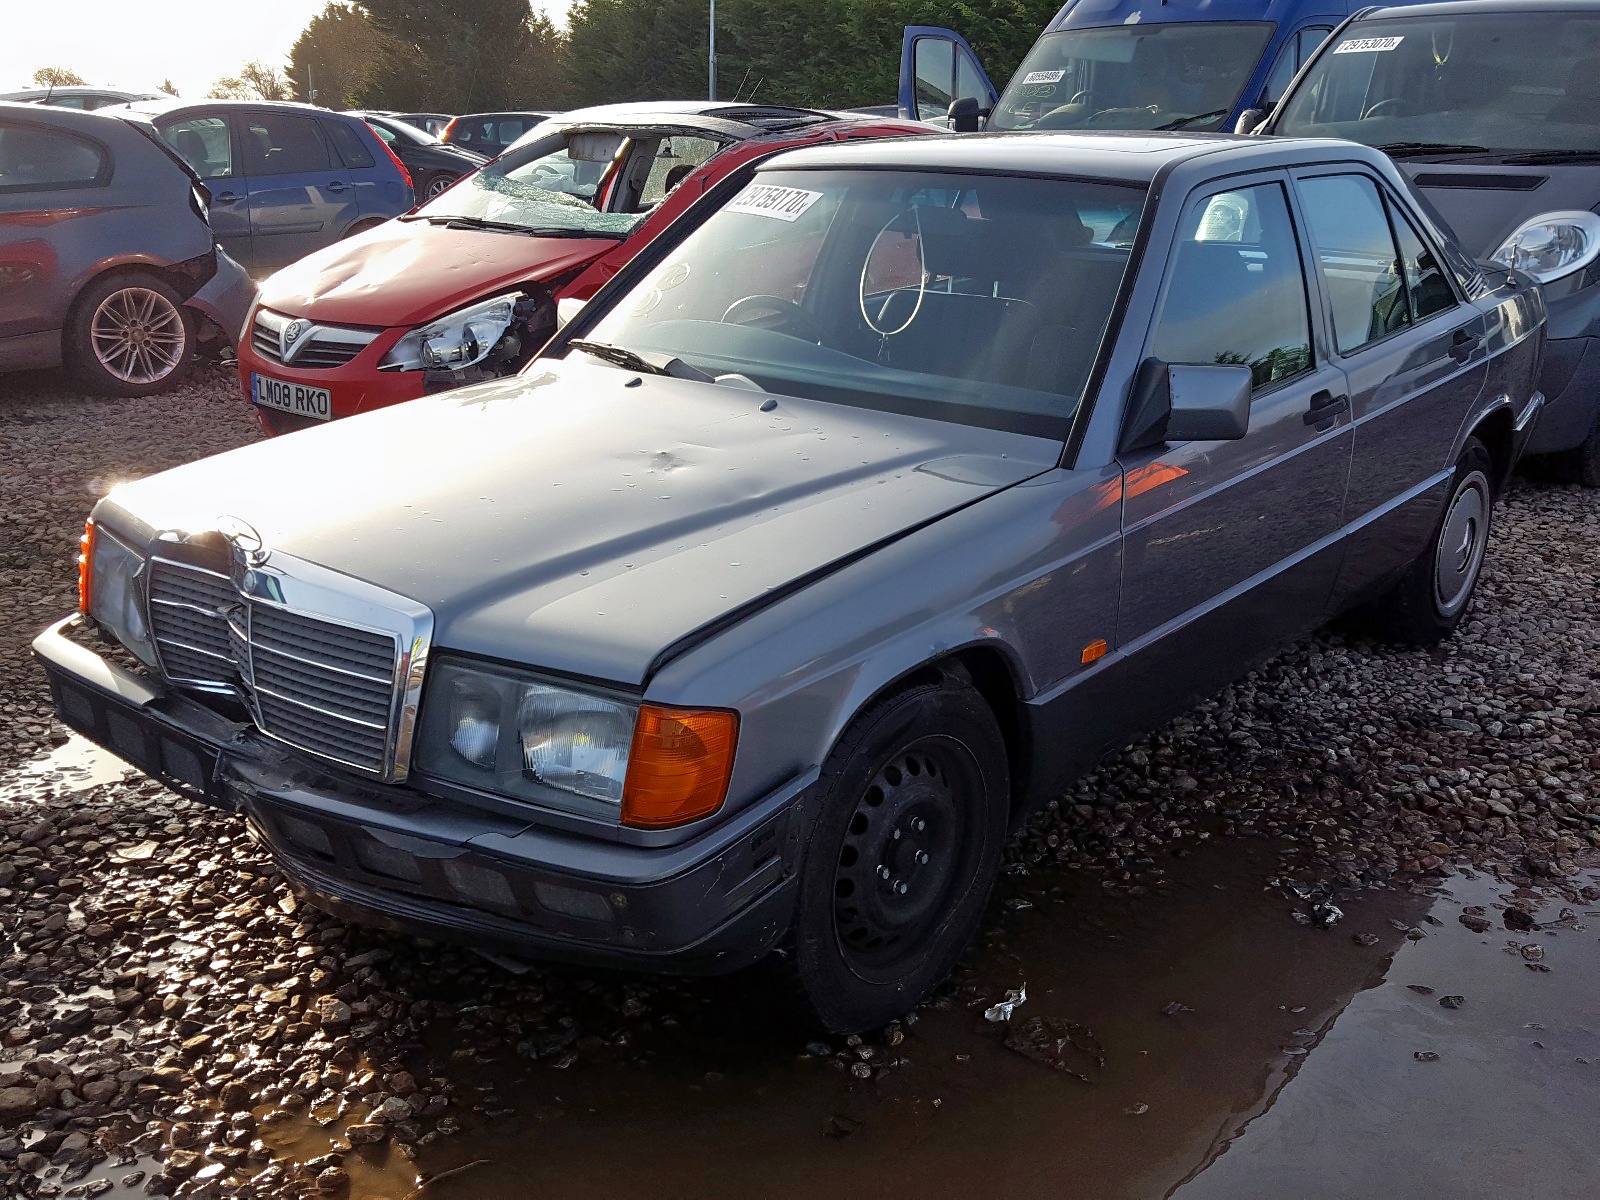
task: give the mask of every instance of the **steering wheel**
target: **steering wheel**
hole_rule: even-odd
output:
[[[775,295],[759,294],[740,298],[727,308],[721,318],[722,322],[782,333],[820,344],[824,336],[824,331],[818,322],[796,302]]]
[[[1387,114],[1392,116],[1399,115],[1401,100],[1397,96],[1378,101],[1362,112],[1360,119],[1365,120],[1373,117]]]

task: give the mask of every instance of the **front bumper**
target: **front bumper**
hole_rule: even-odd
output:
[[[305,370],[266,359],[256,352],[248,336],[241,339],[238,350],[238,367],[242,394],[247,402],[253,402],[252,374],[260,373],[280,381],[328,389],[333,420],[420,398],[426,393],[424,372],[379,371],[376,365],[391,344],[403,335],[403,330],[389,330],[344,366],[323,370]],[[264,429],[270,436],[326,423],[318,420],[260,406],[254,406]]]
[[[1574,336],[1547,340],[1540,384],[1547,401],[1525,449],[1528,454],[1543,454],[1569,450],[1580,445],[1600,425],[1600,336]]]
[[[360,923],[561,961],[691,974],[715,974],[738,969],[763,957],[784,935],[792,918],[796,886],[787,828],[811,781],[799,778],[690,842],[657,848],[601,843],[455,804],[406,787],[380,785],[334,771],[177,692],[172,692],[68,637],[79,617],[49,627],[32,646],[50,681],[56,714],[63,723],[185,795],[242,816],[252,834],[268,848],[293,887],[314,904]]]
[[[209,319],[227,338],[230,346],[237,347],[243,341],[244,327],[255,301],[257,290],[256,285],[244,268],[219,247],[216,251],[216,272],[185,304]]]

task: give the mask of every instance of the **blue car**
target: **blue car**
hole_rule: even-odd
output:
[[[940,27],[912,26],[904,31],[898,106],[903,117],[948,123],[956,131],[1077,130],[1093,129],[1215,131],[1254,127],[1268,114],[1312,51],[1365,0],[1161,0],[1069,0],[1041,34],[1000,95],[973,50],[960,34]]]
[[[210,193],[209,218],[219,244],[234,258],[254,270],[281,267],[332,243],[408,211],[414,204],[411,177],[395,156],[361,119],[303,104],[214,100],[192,103],[174,100],[133,104],[117,113],[146,123],[191,166]]]

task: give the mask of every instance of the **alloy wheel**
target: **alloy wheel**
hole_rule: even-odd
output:
[[[158,382],[174,372],[182,364],[186,341],[182,315],[169,298],[150,288],[132,286],[112,292],[96,308],[90,323],[91,342],[96,359],[105,370],[123,383],[144,385]]]

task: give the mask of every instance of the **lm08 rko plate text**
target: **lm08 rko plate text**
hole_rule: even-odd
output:
[[[331,394],[328,389],[311,387],[279,380],[257,373],[252,373],[252,391],[254,402],[258,405],[323,421],[331,419]]]

